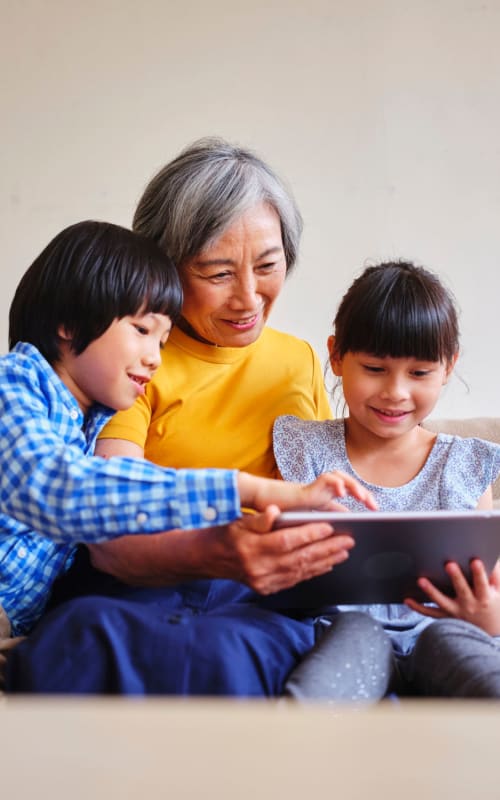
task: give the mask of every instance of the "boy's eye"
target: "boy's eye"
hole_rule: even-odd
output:
[[[424,377],[430,374],[430,370],[414,370],[412,374],[416,377]]]

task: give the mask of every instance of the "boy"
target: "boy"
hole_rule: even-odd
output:
[[[125,534],[141,534],[174,529],[224,525],[240,516],[240,505],[263,510],[273,501],[284,507],[319,504],[330,508],[332,497],[358,488],[335,474],[316,484],[315,489],[259,478],[232,470],[175,470],[158,467],[141,459],[91,457],[98,433],[115,410],[129,407],[140,394],[160,362],[160,349],[181,309],[182,291],[173,262],[145,237],[110,223],[85,221],[66,228],[51,241],[26,272],[17,289],[9,314],[9,353],[0,359],[0,614],[5,633],[27,634],[44,611],[54,579],[70,567],[77,543],[91,543]]]

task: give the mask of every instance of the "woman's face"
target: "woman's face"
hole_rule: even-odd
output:
[[[282,288],[286,273],[286,265],[279,217],[273,208],[263,202],[250,209],[241,216],[216,240],[183,265],[180,272],[184,291],[183,316],[196,337],[209,343],[227,347],[239,347],[248,345],[257,340],[266,322],[274,302]]]

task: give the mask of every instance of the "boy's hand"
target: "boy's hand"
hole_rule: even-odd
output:
[[[493,636],[500,635],[500,561],[496,564],[489,578],[481,560],[475,558],[471,563],[472,586],[468,583],[462,571],[456,562],[448,562],[444,568],[451,579],[455,593],[455,597],[450,597],[442,593],[427,578],[419,578],[418,583],[419,587],[428,595],[430,601],[436,604],[437,608],[425,606],[410,598],[405,599],[406,605],[416,611],[433,618],[451,617],[464,620],[473,624]]]
[[[238,485],[242,506],[259,510],[263,510],[273,503],[283,511],[288,510],[310,509],[308,510],[346,511],[345,507],[334,499],[344,497],[349,494],[362,502],[367,508],[377,510],[377,505],[371,493],[366,489],[353,477],[338,471],[331,471],[323,474],[310,484],[303,484],[257,477],[243,472],[238,473]]]
[[[371,492],[361,485],[355,478],[340,471],[335,470],[320,475],[314,482],[302,486],[302,498],[300,498],[301,505],[295,508],[303,507],[320,510],[346,510],[344,506],[333,500],[333,496],[341,498],[350,495],[362,502],[368,509],[377,510],[378,506]]]

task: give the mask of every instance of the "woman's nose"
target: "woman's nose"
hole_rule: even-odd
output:
[[[253,275],[247,276],[241,276],[234,286],[230,302],[235,307],[242,308],[246,310],[254,310],[256,303],[258,284],[257,276]]]

